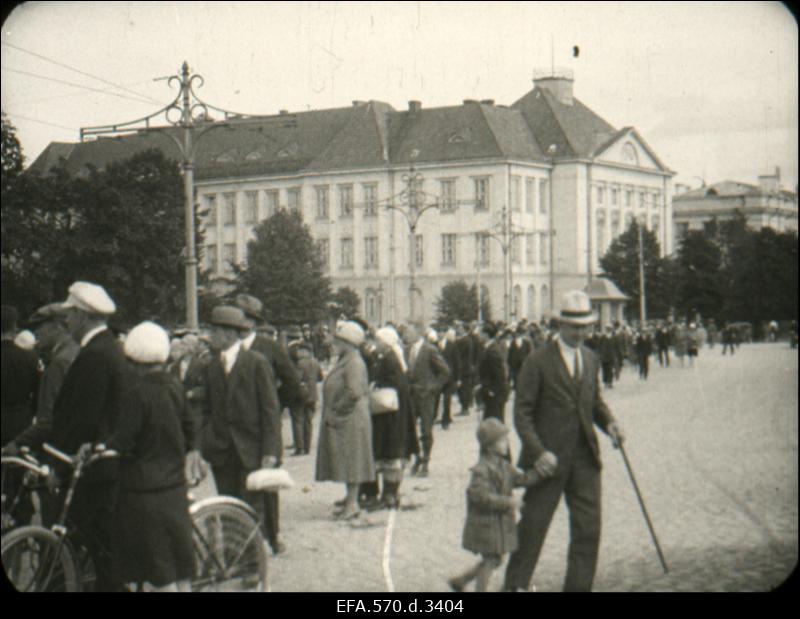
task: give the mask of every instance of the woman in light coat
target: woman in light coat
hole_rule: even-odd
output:
[[[358,348],[365,339],[364,332],[358,324],[351,322],[343,322],[338,325],[333,342],[336,363],[323,385],[323,406],[316,472],[316,481],[344,482],[347,486],[347,496],[336,505],[342,508],[335,515],[348,520],[358,517],[358,492],[360,483],[375,481],[375,469],[372,447],[372,429],[369,408],[369,392],[367,368]]]

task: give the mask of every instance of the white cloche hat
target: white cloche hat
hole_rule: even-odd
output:
[[[130,331],[124,345],[124,351],[127,357],[136,363],[149,364],[162,363],[166,362],[169,356],[170,348],[169,336],[165,330],[153,322],[146,321],[138,325]]]

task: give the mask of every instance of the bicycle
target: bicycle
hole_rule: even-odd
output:
[[[190,506],[196,567],[191,583],[192,591],[269,591],[268,574],[268,551],[261,530],[261,522],[254,510],[244,502],[233,497],[217,496],[195,502]],[[69,456],[46,444],[44,451],[70,466],[73,471],[59,519],[51,528],[29,525],[3,531],[1,556],[3,565],[10,582],[20,591],[84,591],[91,588],[94,578],[94,566],[85,551],[74,543],[74,533],[66,526],[66,518],[77,484],[86,468],[101,458],[115,457],[117,453],[109,449],[97,452],[85,460]],[[19,457],[3,458],[3,465],[23,466],[30,475],[43,480],[49,478],[51,470],[27,453]],[[37,487],[32,482],[27,488]]]

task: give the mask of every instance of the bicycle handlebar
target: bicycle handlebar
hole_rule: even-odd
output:
[[[49,444],[45,443],[42,447],[43,450],[50,455],[76,469],[76,463],[79,459],[79,455],[73,456],[68,455]],[[100,459],[116,457],[119,455],[117,451],[109,449],[102,449],[104,450],[92,454],[91,456],[86,459],[85,464],[87,466]]]
[[[10,456],[6,457],[2,457],[1,461],[2,465],[11,464],[26,468],[41,477],[45,477],[49,476],[50,470],[47,465],[40,465],[27,459],[14,456]]]

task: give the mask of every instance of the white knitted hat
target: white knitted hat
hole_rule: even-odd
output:
[[[124,350],[127,357],[135,362],[145,364],[162,363],[166,362],[169,356],[170,348],[169,336],[165,330],[153,322],[146,321],[138,325],[130,331],[124,345]]]

